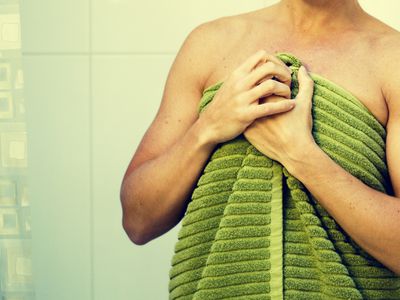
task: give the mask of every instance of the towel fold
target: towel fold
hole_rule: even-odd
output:
[[[217,145],[206,164],[194,190],[180,229],[171,262],[169,289],[169,299],[359,299],[400,299],[400,278],[357,245],[299,181],[277,162],[260,153],[242,134],[234,139]],[[391,190],[385,155],[385,129],[373,115],[354,95],[332,82],[316,74],[309,73],[315,83],[312,108],[313,122],[313,135],[316,142],[336,163],[374,189],[387,193]],[[292,98],[298,93],[297,72],[302,63],[290,53],[278,53],[278,57],[292,69]],[[219,82],[205,90],[199,105],[200,114],[210,102],[223,82]]]

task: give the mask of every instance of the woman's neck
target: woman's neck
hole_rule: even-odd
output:
[[[276,9],[277,17],[285,23],[287,29],[293,34],[300,34],[305,33],[309,36],[315,36],[324,35],[329,32],[332,33],[356,27],[365,13],[362,9],[357,0],[281,0],[275,7]]]

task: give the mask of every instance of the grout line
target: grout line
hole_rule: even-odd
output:
[[[26,51],[22,52],[22,55],[27,56],[62,56],[66,55],[71,56],[91,56],[112,55],[155,55],[153,56],[162,55],[175,55],[178,53],[176,52],[134,52],[136,51],[130,52],[116,52],[96,51],[92,51],[88,50],[90,51],[76,52],[44,52]],[[91,41],[89,44],[89,48],[91,48]]]
[[[94,249],[94,207],[94,182],[93,173],[94,175],[93,167],[94,163],[93,162],[93,81],[92,64],[93,60],[92,45],[92,15],[93,5],[92,0],[89,0],[88,3],[89,7],[88,14],[88,26],[89,30],[88,43],[89,50],[87,55],[89,55],[88,73],[89,79],[89,117],[88,115],[89,123],[89,182],[90,202],[89,206],[90,210],[89,214],[90,224],[89,223],[90,229],[90,299],[94,300],[94,282],[95,278],[94,265],[94,254],[95,256]]]

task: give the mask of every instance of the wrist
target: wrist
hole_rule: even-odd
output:
[[[219,143],[214,140],[209,128],[202,120],[203,119],[197,119],[190,129],[191,133],[194,137],[195,143],[199,148],[204,148],[212,150],[212,149]]]
[[[310,158],[311,160],[315,159],[322,150],[320,148],[313,139],[301,143],[293,144],[290,150],[286,152],[286,155],[284,159],[282,159],[282,164],[294,177],[298,178],[304,173],[306,166],[310,164]]]

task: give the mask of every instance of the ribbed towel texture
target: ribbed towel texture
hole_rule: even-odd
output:
[[[289,174],[286,169],[260,152],[241,135],[234,139],[217,145],[205,167],[194,190],[180,229],[170,268],[169,299],[250,299],[400,299],[400,278],[359,247],[298,180]],[[313,99],[313,135],[318,145],[339,165],[374,189],[387,193],[391,190],[385,155],[385,129],[365,106],[351,93],[332,82],[316,74],[309,73],[315,83]],[[292,97],[298,93],[297,73],[301,63],[294,55],[282,52],[276,55],[292,69]],[[223,82],[219,82],[205,90],[199,105],[199,114],[205,109]]]

